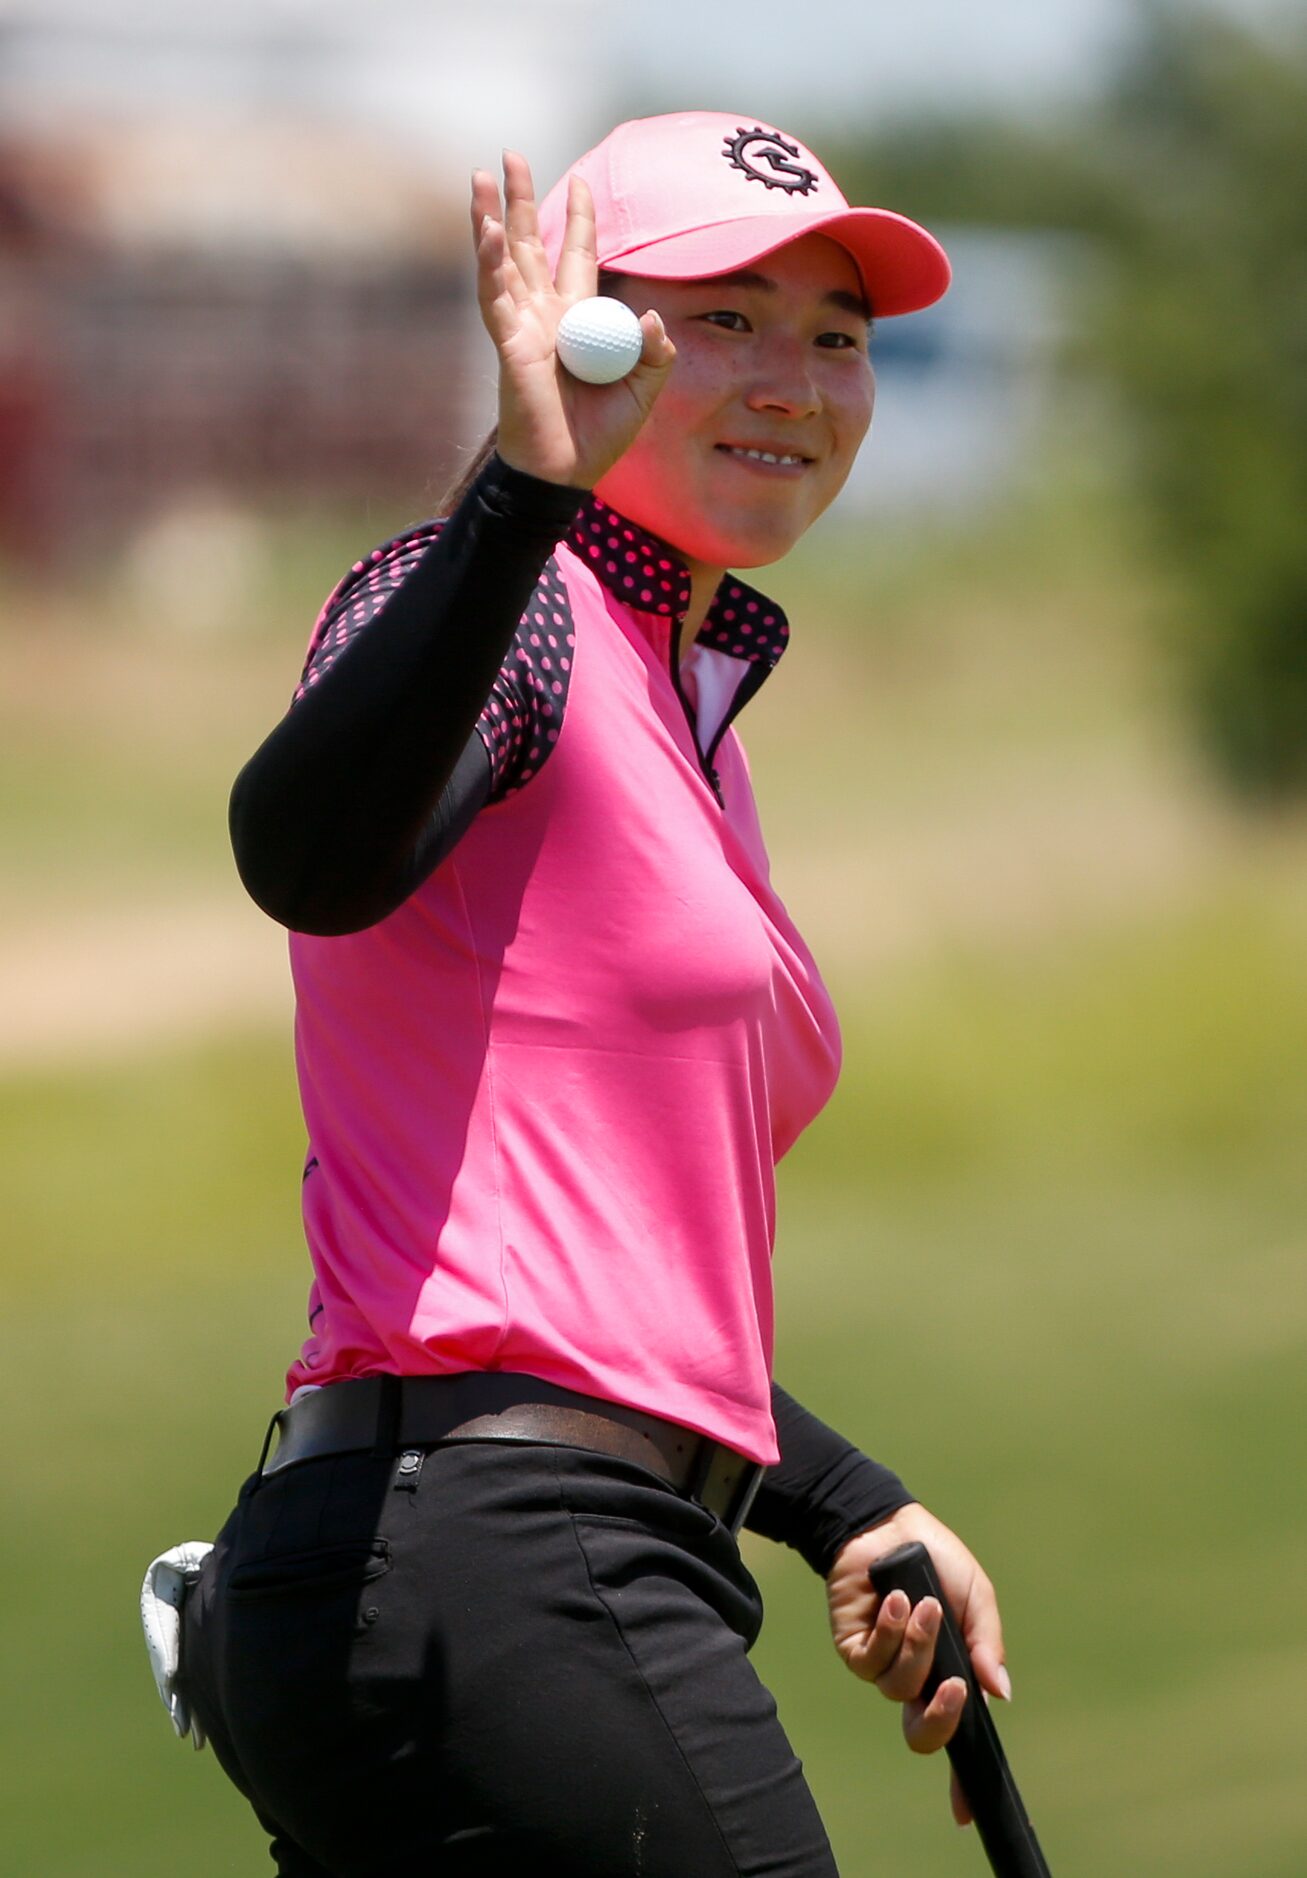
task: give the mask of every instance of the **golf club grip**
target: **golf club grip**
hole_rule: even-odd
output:
[[[869,1570],[873,1589],[882,1597],[895,1589],[904,1590],[914,1607],[924,1596],[939,1599],[943,1613],[933,1664],[921,1694],[927,1701],[942,1681],[954,1676],[964,1677],[969,1690],[959,1724],[946,1749],[974,1817],[975,1825],[996,1878],[1051,1878],[959,1631],[939,1582],[927,1547],[912,1542],[876,1560]]]

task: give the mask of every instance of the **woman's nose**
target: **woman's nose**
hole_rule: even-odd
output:
[[[748,407],[755,410],[780,410],[792,416],[814,415],[821,407],[821,398],[807,360],[805,347],[800,343],[777,342],[767,349],[746,395]]]

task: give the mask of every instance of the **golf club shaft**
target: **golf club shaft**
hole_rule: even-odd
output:
[[[884,1556],[871,1565],[872,1586],[881,1597],[902,1588],[914,1606],[927,1595],[939,1600],[943,1615],[932,1666],[921,1694],[927,1701],[941,1682],[957,1675],[966,1681],[968,1693],[957,1729],[946,1748],[996,1878],[1051,1878],[962,1639],[925,1546],[914,1542]]]

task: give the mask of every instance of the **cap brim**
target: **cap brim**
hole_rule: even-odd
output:
[[[826,217],[778,212],[718,223],[599,258],[601,267],[638,276],[662,279],[695,279],[733,271],[807,234],[822,233],[846,248],[858,266],[874,316],[909,313],[933,304],[948,290],[952,269],[941,245],[921,226],[894,211],[863,208],[838,211]]]

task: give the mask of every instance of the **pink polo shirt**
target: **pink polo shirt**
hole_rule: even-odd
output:
[[[298,1067],[310,1145],[303,1214],[315,1273],[308,1336],[287,1388],[386,1371],[429,1375],[479,1369],[518,1372],[676,1420],[769,1465],[778,1458],[770,1404],[775,1164],[830,1096],[839,1065],[837,1020],[813,961],[771,885],[743,748],[723,719],[761,677],[749,634],[785,628],[761,596],[735,585],[741,621],[699,636],[692,702],[673,678],[672,618],[647,609],[648,591],[609,556],[600,532],[621,522],[597,506],[550,562],[556,609],[537,613],[541,653],[530,681],[543,699],[540,761],[514,790],[482,809],[450,855],[395,913],[363,932],[330,938],[291,934]],[[521,743],[519,720],[487,721],[490,737]]]

